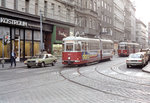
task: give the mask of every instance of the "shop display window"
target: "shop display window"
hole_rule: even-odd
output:
[[[53,52],[55,56],[61,56],[62,54],[62,44],[54,44],[53,47]]]
[[[10,44],[6,44],[5,46],[4,44],[4,58],[6,59],[10,58]],[[2,40],[0,40],[0,48],[1,46],[0,51],[0,58],[2,58]]]
[[[30,41],[25,41],[25,58],[30,58],[32,55],[32,42]]]
[[[40,42],[34,42],[34,55],[38,55],[40,52]]]

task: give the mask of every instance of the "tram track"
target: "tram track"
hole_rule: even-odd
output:
[[[119,94],[107,91],[108,90],[104,90],[90,86],[79,82],[74,80],[74,78],[68,78],[64,75],[63,74],[61,70],[60,72],[59,72],[62,77],[67,80],[71,82],[79,85],[85,87],[98,91],[103,93],[115,96],[121,97],[132,100],[133,101],[145,103],[150,103],[149,101],[145,101],[142,99],[138,98],[138,100],[136,97],[136,99],[131,96]],[[99,80],[91,78],[87,76],[86,76],[80,72],[80,69],[82,69],[82,67],[78,68],[76,68],[77,72],[79,75],[75,77],[77,78],[78,77],[83,77],[87,79],[91,79],[91,81],[95,81],[100,82]],[[106,76],[112,79],[117,79],[110,76],[105,75],[101,73],[99,73],[98,69],[97,71],[98,66],[97,66],[93,69],[95,69],[95,72],[97,72],[102,75],[105,76]],[[130,82],[119,79],[116,80],[121,81],[128,83],[130,83]],[[135,91],[133,92],[138,91],[140,90],[133,90],[132,88],[132,92]],[[118,87],[117,87],[117,89],[122,89]],[[135,84],[134,81],[133,84]],[[149,85],[148,87],[150,87]]]

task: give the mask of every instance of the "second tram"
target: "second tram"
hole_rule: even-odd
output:
[[[129,56],[129,54],[139,52],[139,47],[141,46],[137,43],[132,43],[124,42],[120,42],[118,46],[118,55],[121,56]]]
[[[113,54],[113,41],[110,40],[98,39],[85,38],[81,37],[69,36],[71,37],[67,37],[63,39],[63,46],[62,59],[62,63],[66,65],[75,65],[86,64],[91,62],[100,61],[105,59],[109,59],[112,58]]]

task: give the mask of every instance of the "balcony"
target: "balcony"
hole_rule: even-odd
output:
[[[75,0],[55,0],[62,3],[66,5],[73,6],[73,8],[75,4]]]
[[[90,34],[97,35],[98,32],[94,29],[90,28],[86,28],[88,27],[84,28],[84,32],[87,34]]]

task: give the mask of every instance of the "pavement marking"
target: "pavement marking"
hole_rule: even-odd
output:
[[[128,71],[123,74],[132,74],[132,72]]]
[[[118,73],[114,72],[110,72],[112,73],[108,73],[111,74],[116,75]]]
[[[79,75],[79,73],[75,72],[76,73],[71,73],[74,75]]]

